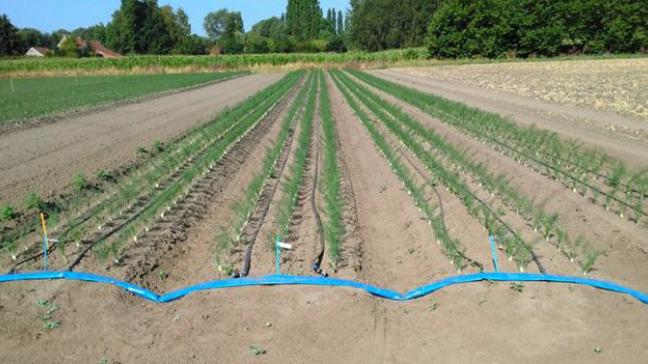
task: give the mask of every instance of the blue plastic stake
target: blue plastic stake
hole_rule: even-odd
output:
[[[494,238],[492,235],[489,235],[490,246],[491,250],[492,258],[494,266],[495,272],[499,272],[498,260],[497,256],[496,245]]]

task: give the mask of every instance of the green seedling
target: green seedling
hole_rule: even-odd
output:
[[[0,208],[0,222],[9,221],[15,218],[15,216],[16,216],[14,207],[10,205],[5,205]]]
[[[55,329],[60,327],[61,321],[57,320],[53,320],[53,314],[59,309],[58,306],[51,301],[46,299],[40,299],[37,303],[38,306],[45,309],[45,313],[40,317],[43,323],[43,327],[47,329]]]
[[[258,346],[254,345],[250,345],[249,347],[249,351],[255,356],[260,356],[266,354],[266,350]]]
[[[524,284],[521,282],[511,282],[509,288],[518,293],[522,293],[524,289]]]
[[[155,140],[153,144],[152,151],[154,151],[156,154],[164,151],[164,145],[161,141],[157,140]]]
[[[34,211],[38,211],[43,209],[44,205],[44,203],[42,199],[36,192],[32,191],[30,191],[26,196],[24,199],[25,206],[27,210]]]
[[[88,188],[90,184],[87,178],[84,174],[80,172],[75,175],[73,179],[73,185],[76,191],[80,192],[81,191]]]
[[[98,172],[97,170],[96,177],[100,180],[104,181],[108,181],[112,180],[113,177],[112,176],[108,171],[104,170],[99,170]]]

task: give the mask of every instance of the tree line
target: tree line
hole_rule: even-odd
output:
[[[63,34],[96,40],[123,54],[287,53],[292,52],[343,52],[350,50],[377,51],[396,48],[427,47],[431,57],[455,57],[550,56],[567,53],[644,52],[648,49],[648,6],[645,0],[351,0],[348,9],[327,9],[325,15],[318,0],[288,0],[286,10],[283,14],[260,21],[245,33],[242,13],[223,9],[205,15],[203,23],[207,38],[192,34],[187,14],[179,7],[176,11],[170,6],[159,6],[157,0],[122,0],[120,8],[114,12],[110,23],[67,31],[63,30],[47,34],[34,29],[15,29],[6,16],[0,16],[0,55],[22,54],[31,46],[45,46],[55,49]]]

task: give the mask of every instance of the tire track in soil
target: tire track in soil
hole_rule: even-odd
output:
[[[139,236],[137,242],[123,249],[124,254],[117,263],[111,263],[105,268],[110,270],[112,275],[122,276],[125,280],[141,284],[152,289],[159,289],[160,277],[151,278],[150,274],[166,259],[173,261],[176,255],[186,247],[182,243],[187,240],[189,231],[202,225],[210,208],[222,194],[231,181],[235,178],[250,155],[256,149],[263,137],[267,135],[275,124],[278,117],[286,109],[289,102],[294,97],[297,87],[294,87],[287,95],[254,126],[252,130],[239,141],[204,175],[191,186],[187,194],[179,199],[162,217],[157,219],[147,233]],[[83,267],[85,271],[100,263],[94,258]]]
[[[606,252],[597,261],[590,275],[596,278],[612,280],[646,291],[648,279],[648,247],[645,242],[646,229],[603,209],[568,189],[561,183],[548,178],[504,155],[434,118],[425,112],[394,97],[378,90],[367,84],[362,83],[367,87],[412,116],[425,126],[433,129],[447,141],[457,147],[461,147],[476,161],[485,164],[490,172],[497,174],[505,174],[513,187],[525,195],[534,198],[537,205],[544,207],[547,212],[557,212],[560,216],[559,222],[561,227],[566,228],[572,238],[581,235],[595,248]],[[580,269],[576,263],[571,263],[552,245],[543,241],[535,246],[539,256],[544,257],[549,272],[559,274],[580,273]]]

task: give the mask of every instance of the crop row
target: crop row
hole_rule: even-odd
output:
[[[504,247],[509,259],[515,259],[521,270],[524,270],[534,257],[533,249],[522,240],[517,232],[501,220],[496,212],[485,202],[477,197],[474,193],[457,174],[449,170],[433,155],[418,143],[413,132],[405,129],[401,125],[401,121],[393,119],[385,110],[388,103],[383,100],[372,101],[369,95],[375,96],[368,90],[362,88],[345,75],[340,76],[357,98],[363,102],[367,108],[371,110],[387,129],[391,131],[405,147],[419,159],[431,173],[437,177],[442,184],[446,186],[450,193],[457,196],[466,207],[470,215],[477,219],[487,229],[492,233],[496,231],[507,231],[511,234],[502,234],[500,242]]]
[[[431,205],[427,201],[423,188],[418,185],[387,140],[373,123],[368,115],[356,101],[350,90],[342,80],[342,74],[336,71],[332,71],[333,78],[337,87],[341,91],[348,103],[367,130],[377,148],[386,159],[389,165],[392,170],[402,183],[413,201],[416,207],[420,209],[434,230],[436,239],[449,259],[451,264],[460,272],[465,266],[465,255],[461,249],[459,240],[451,238],[446,230],[441,214],[436,212],[436,207]]]
[[[304,114],[290,171],[290,175],[283,186],[283,193],[282,197],[278,203],[278,209],[276,221],[276,233],[285,239],[289,233],[289,224],[296,206],[300,187],[304,180],[306,164],[312,142],[313,126],[313,121],[316,105],[319,82],[318,78],[314,77],[312,86],[309,91],[307,100],[305,105]]]
[[[601,152],[581,147],[577,142],[561,139],[556,133],[531,127],[522,127],[495,114],[480,111],[452,101],[416,90],[358,71],[350,70],[353,75],[381,90],[417,107],[435,117],[493,146],[517,160],[558,181],[584,196],[589,196],[594,203],[602,203],[609,210],[615,203],[620,216],[628,216],[631,211],[635,221],[646,215],[645,206],[648,193],[648,174],[645,170],[632,172],[619,161]]]
[[[256,174],[248,185],[245,190],[245,194],[242,200],[236,202],[231,206],[235,214],[234,220],[230,224],[221,226],[216,238],[216,245],[214,261],[219,270],[227,275],[231,274],[234,269],[230,266],[226,265],[222,258],[222,254],[228,252],[232,246],[240,244],[245,229],[263,192],[267,182],[273,175],[275,168],[297,119],[299,118],[299,110],[303,108],[303,103],[308,89],[312,86],[313,78],[311,74],[307,83],[309,86],[301,88],[299,93],[289,108],[282,122],[280,130],[275,143],[271,149],[267,150],[263,162],[260,172]],[[250,243],[246,241],[242,243]]]
[[[373,104],[382,106],[392,117],[412,132],[413,136],[421,139],[432,147],[434,151],[446,159],[445,163],[457,173],[467,172],[475,178],[480,186],[484,187],[492,196],[497,195],[507,206],[525,219],[528,224],[544,237],[547,242],[551,241],[561,252],[574,262],[578,253],[576,248],[580,248],[583,256],[580,263],[584,273],[589,271],[600,253],[593,249],[580,237],[572,241],[564,229],[558,226],[559,215],[555,213],[549,213],[532,201],[511,184],[505,175],[496,175],[490,172],[484,164],[476,162],[463,151],[459,150],[430,128],[426,128],[419,122],[395,106],[377,96],[361,85],[355,84],[358,88]],[[496,237],[498,242],[506,241],[507,231],[501,228],[489,231]]]
[[[180,176],[167,186],[139,212],[136,218],[127,223],[120,231],[118,236],[109,244],[103,244],[99,250],[100,257],[106,257],[110,251],[115,255],[124,243],[131,238],[136,241],[138,234],[141,230],[148,230],[147,226],[151,224],[157,217],[164,218],[165,212],[169,210],[171,205],[181,196],[182,192],[186,195],[191,185],[199,175],[206,175],[227,152],[246,135],[273,109],[292,87],[294,87],[299,78],[299,74],[293,74],[286,77],[288,81],[285,87],[262,102],[262,106],[239,120],[225,133],[217,144],[209,147],[204,154],[192,158],[191,163],[187,168],[181,171]]]
[[[292,74],[255,95],[234,109],[224,111],[213,122],[192,130],[187,136],[168,146],[155,146],[155,155],[148,165],[121,179],[111,192],[102,193],[99,201],[91,201],[92,196],[75,196],[70,204],[59,207],[66,208],[65,214],[72,215],[64,225],[60,227],[60,247],[64,249],[66,244],[73,241],[77,242],[96,226],[101,230],[103,222],[128,212],[137,198],[143,196],[152,201],[162,190],[161,186],[171,180],[197,156],[205,152],[209,147],[218,142],[243,118],[264,107],[268,108],[274,102],[293,85],[297,75]],[[30,229],[18,228],[15,233],[3,236],[3,248],[16,257],[17,242],[29,233]],[[32,208],[43,208],[49,204],[41,202]],[[87,205],[81,214],[78,209],[83,205]],[[56,221],[50,218],[49,225],[55,225]],[[56,216],[58,221],[58,213],[51,216]],[[26,226],[30,224],[28,219]]]
[[[322,177],[322,190],[323,194],[326,219],[324,226],[324,233],[328,248],[328,251],[331,262],[335,267],[339,258],[339,252],[343,235],[345,231],[343,220],[344,202],[341,197],[340,192],[341,187],[340,182],[341,175],[338,163],[338,147],[336,127],[331,112],[330,98],[324,74],[320,70],[319,75],[321,85],[319,99],[319,109],[323,132],[324,157]]]

